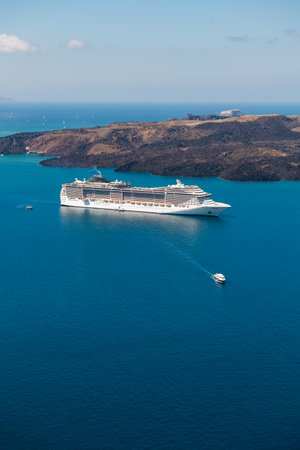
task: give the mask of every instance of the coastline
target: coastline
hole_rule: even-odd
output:
[[[101,127],[57,130],[53,131],[20,133],[0,138],[0,153],[7,154],[37,153],[48,158],[41,161],[41,165],[54,167],[75,168],[107,167],[115,168],[116,172],[142,172],[165,176],[210,178],[215,177],[232,181],[261,181],[300,180],[300,116],[267,115],[269,116],[253,115],[219,120],[194,121],[171,119],[161,122],[135,122],[115,123]]]

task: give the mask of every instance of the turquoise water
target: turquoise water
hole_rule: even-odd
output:
[[[214,199],[231,204],[232,208],[218,218],[165,216],[63,208],[58,205],[61,183],[93,175],[92,170],[39,167],[39,156],[0,156],[0,249],[0,320],[1,404],[0,427],[1,448],[8,449],[246,449],[299,449],[299,317],[300,182],[237,183],[216,179],[181,179],[186,183],[196,184],[212,194]],[[1,104],[0,109],[0,135],[23,131],[105,124],[111,121],[138,120],[157,120],[183,116],[188,112],[212,112],[232,106],[254,113],[278,112],[289,114],[300,112],[300,105],[193,105],[189,104],[117,105]],[[142,186],[159,186],[175,182],[175,178],[131,173],[115,174],[112,169],[103,169],[103,175],[113,179],[117,177]],[[209,277],[212,272],[223,272],[229,280],[225,286],[219,286]],[[24,209],[29,204],[35,208],[31,211]]]
[[[0,303],[1,413],[0,422],[1,448],[118,449],[299,449],[299,367],[296,363],[299,356],[299,270],[300,182],[258,183],[234,183],[216,179],[182,179],[187,183],[197,183],[217,200],[230,203],[233,208],[218,218],[197,218],[72,209],[59,206],[60,183],[92,175],[92,170],[39,167],[37,156],[5,156],[0,158],[1,213]],[[174,178],[124,173],[117,176],[136,185],[156,186],[175,182]],[[226,286],[217,286],[208,273],[221,271],[229,278]],[[113,170],[103,169],[104,176],[115,178]],[[27,203],[35,206],[31,212],[24,209]]]
[[[185,118],[187,113],[202,114],[218,113],[229,108],[238,108],[248,114],[300,114],[300,103],[260,103],[187,103],[180,103],[59,103],[0,103],[0,136],[3,136],[23,131],[44,131],[56,129],[90,127],[101,125],[106,125],[112,122],[133,121],[153,121],[166,120],[170,118]]]

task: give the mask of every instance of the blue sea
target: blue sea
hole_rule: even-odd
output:
[[[137,121],[159,121],[171,118],[185,118],[188,113],[199,114],[209,114],[218,113],[222,110],[237,108],[247,114],[284,114],[289,115],[300,114],[300,103],[259,103],[190,103],[106,103],[94,103],[0,103],[0,137],[20,132],[41,131],[69,128],[92,127],[100,125],[107,125],[112,122]]]
[[[0,156],[1,219],[0,224],[0,339],[1,383],[0,449],[213,449],[239,450],[268,449],[296,449],[300,448],[299,431],[300,390],[299,386],[300,314],[300,237],[300,182],[248,183],[230,182],[214,178],[206,179],[182,178],[183,183],[198,185],[212,194],[213,199],[231,204],[232,208],[218,218],[165,216],[59,207],[59,192],[62,183],[93,175],[93,170],[41,167],[38,155]],[[215,112],[223,105],[145,104],[77,104],[1,104],[0,109],[0,127],[2,135],[14,132],[57,128],[99,125],[114,121],[137,120],[158,120],[183,116],[188,112]],[[159,186],[175,182],[175,178],[138,173],[114,173],[113,169],[102,169],[104,177],[128,180],[134,185]],[[228,105],[251,113],[272,112],[299,113],[300,105],[235,105]],[[217,285],[209,275],[221,271],[228,279],[224,286]],[[24,208],[29,204],[35,208],[31,212]]]

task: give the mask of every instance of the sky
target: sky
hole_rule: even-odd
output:
[[[141,101],[250,102],[300,102],[300,0],[290,0],[238,0],[204,0],[153,0],[149,1],[125,0],[104,1],[98,0],[53,0],[46,2],[27,0],[0,0],[0,97],[11,97],[18,101]]]

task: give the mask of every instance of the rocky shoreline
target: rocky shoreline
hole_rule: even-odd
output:
[[[45,166],[68,167],[115,167],[117,171],[150,172],[157,175],[204,177],[220,177],[228,180],[241,181],[257,181],[300,180],[300,116],[266,115],[268,116],[245,116],[231,119],[201,121],[175,120],[146,123],[139,122],[115,123],[102,127],[62,130],[43,132],[21,133],[0,138],[0,154],[11,154],[37,153],[52,157],[44,160],[40,163]]]

